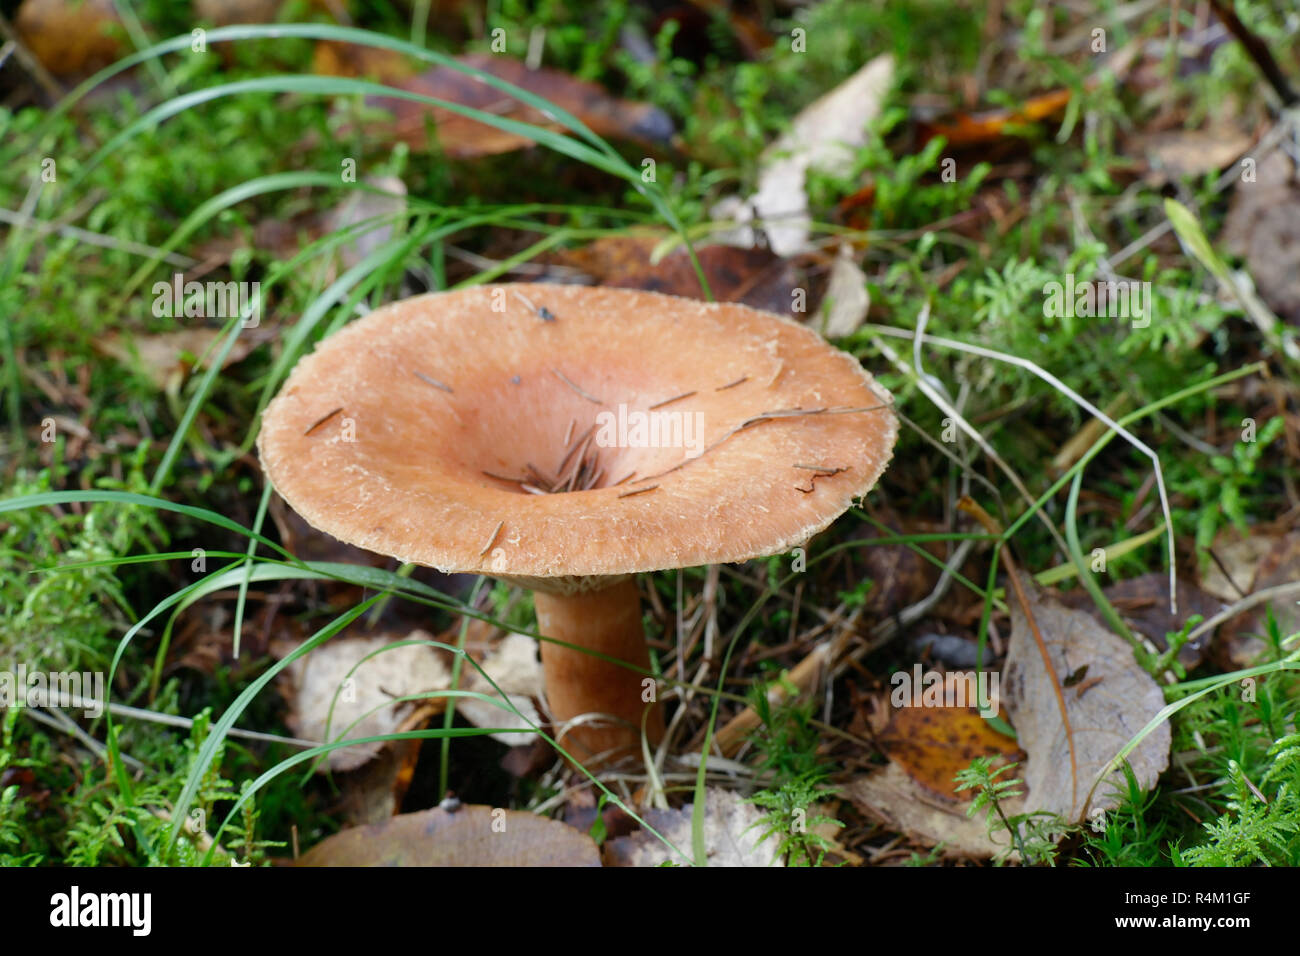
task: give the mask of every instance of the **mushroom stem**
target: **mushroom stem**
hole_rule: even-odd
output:
[[[661,705],[643,701],[643,685],[646,675],[584,652],[543,641],[541,650],[549,707],[558,724],[583,714],[613,715],[577,725],[559,741],[578,761],[590,766],[594,757],[603,762],[640,752],[642,714],[650,707],[645,730],[652,746],[662,737],[664,727]],[[639,597],[634,578],[629,576],[604,589],[567,595],[535,592],[535,602],[540,634],[604,654],[649,671],[649,659],[644,637]]]

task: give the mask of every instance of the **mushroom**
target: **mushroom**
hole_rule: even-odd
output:
[[[541,646],[549,711],[565,728],[560,742],[577,760],[594,764],[640,750],[643,729],[653,745],[663,734],[634,576],[638,573],[752,559],[786,551],[817,534],[872,488],[889,461],[898,428],[889,396],[855,360],[797,323],[738,304],[716,304],[633,290],[519,283],[427,295],[392,303],[343,328],[302,359],[265,412],[258,444],[264,471],[281,496],[309,523],[346,543],[443,571],[489,575],[533,589],[539,632],[550,639]]]

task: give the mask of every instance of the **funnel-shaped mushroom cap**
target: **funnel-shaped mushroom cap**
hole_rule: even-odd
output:
[[[585,578],[743,560],[783,552],[824,528],[874,485],[890,458],[897,432],[889,396],[856,361],[801,325],[741,305],[712,304],[640,291],[520,283],[427,295],[391,304],[342,329],[301,360],[264,416],[259,442],[264,469],[279,493],[310,523],[344,542],[444,571],[480,573],[525,580],[533,587],[572,590]],[[536,493],[553,488],[586,488],[565,493]]]

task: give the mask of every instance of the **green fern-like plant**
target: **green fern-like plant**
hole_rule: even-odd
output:
[[[26,801],[19,796],[21,789],[17,783],[0,788],[0,866],[34,866],[42,862],[42,855],[26,846],[25,834],[30,830],[25,824],[27,810]],[[8,708],[0,720],[0,781],[4,781],[8,771],[37,765],[38,761],[17,758],[14,741],[14,729],[19,712],[17,708]]]
[[[812,724],[813,701],[798,701],[796,688],[787,680],[781,680],[789,696],[775,707],[768,699],[768,686],[758,685],[751,694],[752,705],[760,719],[760,726],[751,737],[760,755],[760,769],[772,773],[772,785],[751,795],[748,801],[766,811],[754,827],[762,828],[759,845],[774,837],[779,840],[777,850],[789,866],[821,866],[834,845],[814,829],[821,825],[845,826],[842,822],[821,814],[809,815],[815,804],[832,796],[839,789],[823,784],[831,769],[817,752],[818,732]]]
[[[1018,778],[999,780],[1000,776],[1016,767],[1017,763],[1010,763],[994,768],[992,757],[978,757],[965,769],[956,773],[957,791],[972,789],[976,791],[967,812],[970,817],[985,811],[989,837],[997,842],[997,834],[1005,832],[1009,837],[1009,843],[994,857],[995,863],[1001,864],[1009,859],[1014,851],[1018,852],[1021,860],[1028,865],[1054,865],[1059,839],[1072,829],[1057,815],[1044,810],[1008,815],[1003,803],[1023,795],[1023,781]]]
[[[1257,786],[1252,785],[1238,761],[1230,761],[1228,771],[1232,793],[1227,812],[1205,824],[1208,840],[1181,853],[1181,862],[1187,865],[1231,867],[1259,864],[1289,866],[1300,865],[1300,733],[1292,733],[1274,742],[1268,753],[1272,761]]]
[[[73,807],[75,822],[67,832],[66,863],[74,866],[121,865],[143,859],[148,865],[201,866],[210,842],[208,832],[218,804],[233,802],[242,792],[220,774],[223,746],[209,766],[179,839],[171,848],[167,844],[175,793],[179,792],[210,730],[210,710],[198,715],[184,748],[186,756],[171,774],[157,776],[125,797],[110,779],[101,779],[78,794]],[[226,827],[227,838],[214,856],[217,865],[265,863],[265,849],[278,845],[254,839],[257,817],[254,801],[249,800],[240,819]]]
[[[774,836],[778,838],[778,854],[785,857],[788,866],[821,866],[827,853],[835,848],[832,842],[814,830],[818,826],[829,825],[844,827],[842,822],[824,814],[808,815],[809,811],[817,801],[822,800],[836,792],[836,788],[828,788],[821,785],[820,775],[812,774],[789,780],[778,788],[758,791],[749,798],[750,802],[767,811],[758,825],[764,826],[759,845]]]

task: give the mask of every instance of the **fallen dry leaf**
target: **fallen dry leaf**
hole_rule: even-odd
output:
[[[759,842],[767,827],[761,822],[764,812],[733,792],[710,787],[706,792],[704,835],[708,865],[718,867],[760,867],[784,865],[782,859],[776,855],[779,833]],[[683,866],[685,861],[651,833],[642,830],[631,835],[607,841],[604,850],[606,866],[631,867],[657,866],[667,861]],[[692,855],[692,821],[693,805],[689,804],[679,810],[646,810],[642,816],[654,829],[690,859]]]
[[[956,791],[955,775],[977,757],[991,757],[999,764],[1024,758],[1015,741],[993,730],[973,707],[893,707],[886,697],[878,699],[872,720],[878,742],[891,761],[885,768],[854,780],[844,792],[858,809],[914,842],[930,848],[944,842],[943,856],[989,859],[1006,847],[988,836],[985,813],[972,819],[965,814],[974,791]],[[1014,799],[1006,804],[1009,813],[1018,812],[1024,801]]]
[[[925,140],[942,135],[948,147],[962,147],[993,142],[1007,135],[1013,127],[1029,125],[1049,118],[1063,111],[1073,94],[1067,88],[1048,92],[1029,98],[1022,107],[997,109],[974,113],[960,112],[938,120],[919,124],[922,136]]]
[[[1248,271],[1261,298],[1283,320],[1293,325],[1300,325],[1300,186],[1292,162],[1278,149],[1258,158],[1253,182],[1238,181],[1220,239],[1231,254],[1244,257]]]
[[[811,222],[805,185],[809,169],[837,176],[849,175],[857,148],[867,141],[867,126],[877,117],[894,80],[894,62],[891,55],[882,55],[870,61],[851,77],[799,112],[788,131],[768,147],[761,158],[757,192],[749,200],[766,233],[769,246],[778,256],[791,256],[808,250]]]
[[[340,790],[339,801],[343,818],[352,826],[382,822],[397,814],[413,779],[423,740],[413,739],[395,742],[359,768],[341,775],[335,781]]]
[[[903,543],[870,544],[861,549],[855,561],[855,573],[871,581],[872,585],[866,596],[862,611],[867,618],[882,619],[892,616],[931,593],[938,582],[940,571],[934,564]],[[939,527],[922,521],[905,520],[889,507],[875,503],[870,510],[873,517],[889,530],[880,534],[901,535],[934,533]],[[941,546],[926,544],[940,560],[946,557]]]
[[[1027,786],[1026,803],[1031,811],[1048,810],[1076,823],[1087,809],[1112,807],[1118,803],[1112,781],[1123,789],[1124,777],[1118,769],[1096,786],[1090,803],[1084,807],[1090,790],[1110,761],[1166,703],[1157,683],[1136,662],[1128,645],[1085,612],[1069,608],[1042,592],[1029,598],[1033,617],[1060,681],[1086,668],[1087,681],[1063,690],[1077,762],[1077,781],[1073,780],[1071,755],[1055,691],[1023,608],[1016,601],[1011,603],[1012,630],[1002,683],[1002,698],[1028,759],[1021,769]],[[1150,789],[1168,764],[1171,734],[1168,722],[1161,723],[1127,758],[1142,789]]]
[[[560,71],[546,68],[530,69],[523,62],[504,55],[468,54],[456,58],[457,62],[528,90],[579,118],[598,135],[653,144],[666,143],[675,133],[671,119],[659,108],[613,97],[596,84],[580,81]],[[345,44],[321,44],[313,67],[320,73],[375,77],[389,86],[554,130],[564,127],[511,96],[458,69],[444,65],[414,75],[405,59],[390,52],[362,51]],[[499,129],[448,110],[409,100],[381,96],[367,98],[367,103],[391,112],[392,121],[370,127],[371,134],[405,142],[414,149],[426,148],[426,129],[432,124],[439,148],[452,158],[467,159],[498,154],[532,146],[531,138]]]
[[[50,73],[58,77],[72,77],[88,75],[114,62],[127,52],[123,27],[112,0],[24,0],[14,17],[14,25],[19,39]]]
[[[858,265],[851,246],[845,242],[840,248],[831,270],[829,284],[823,300],[820,330],[827,339],[847,337],[857,330],[866,319],[870,305],[870,296],[866,287],[866,277]]]
[[[697,276],[686,251],[680,248],[673,250],[656,263],[651,263],[651,255],[662,236],[620,236],[600,239],[584,247],[559,254],[555,259],[559,263],[586,272],[599,284],[613,287],[642,289],[693,298],[705,298]],[[796,290],[800,285],[800,274],[791,264],[767,250],[726,245],[696,246],[696,253],[716,301],[741,303],[763,310],[792,316]]]
[[[1234,528],[1227,528],[1220,531],[1211,546],[1215,560],[1210,560],[1199,583],[1202,590],[1221,601],[1231,604],[1246,596],[1251,592],[1259,564],[1277,542],[1277,537],[1258,533],[1239,535]]]
[[[450,685],[450,671],[437,650],[424,645],[408,645],[380,653],[350,672],[364,657],[399,640],[433,640],[430,634],[418,630],[404,636],[384,635],[371,638],[352,637],[332,640],[288,667],[289,726],[297,736],[316,741],[334,741],[342,734],[348,739],[396,733],[421,710],[426,715],[442,709],[443,701],[407,702],[388,707],[379,706],[399,697],[447,689]],[[373,758],[384,745],[377,741],[333,750],[318,768],[319,772],[352,770]],[[376,706],[376,712],[361,717]],[[346,729],[360,717],[355,727]]]
[[[600,853],[591,837],[561,822],[526,812],[481,806],[463,805],[453,813],[439,808],[396,816],[384,822],[350,829],[325,839],[296,861],[297,866],[460,866],[561,867],[600,866]]]
[[[201,22],[224,26],[234,24],[274,23],[283,0],[193,0],[193,11],[197,19]]]
[[[1132,149],[1146,155],[1150,170],[1145,178],[1149,184],[1157,186],[1185,177],[1194,177],[1222,170],[1238,159],[1253,144],[1253,137],[1230,123],[1201,130],[1174,130],[1133,138],[1130,144]]]
[[[1260,554],[1253,568],[1248,565],[1230,566],[1235,582],[1246,578],[1245,590],[1248,594],[1300,581],[1300,532],[1293,531],[1282,535],[1252,535],[1253,545],[1239,549],[1243,555]],[[1219,644],[1224,664],[1231,669],[1241,669],[1259,663],[1259,656],[1267,651],[1268,645],[1262,636],[1266,629],[1266,609],[1260,605],[1225,621],[1220,629]],[[1280,632],[1284,637],[1300,631],[1300,594],[1273,600],[1270,604]],[[1228,550],[1229,558],[1236,558],[1235,552]],[[1216,554],[1223,558],[1216,543]],[[1234,595],[1232,601],[1240,600],[1240,595]]]
[[[943,844],[943,857],[987,859],[1008,850],[1009,835],[1000,832],[995,840],[989,836],[985,815],[966,816],[967,803],[937,795],[917,781],[901,765],[891,762],[883,770],[857,779],[845,788],[844,793],[856,807],[891,830],[905,835],[912,841],[930,848]],[[1010,815],[1024,812],[1023,800],[1017,798],[1003,802],[1003,808]]]
[[[491,738],[512,747],[527,746],[538,738],[531,728],[541,724],[541,718],[532,700],[544,696],[544,680],[542,666],[538,656],[538,641],[526,635],[509,633],[485,655],[480,665],[523,716],[486,702],[468,698],[458,699],[457,711],[476,727],[519,728],[520,732],[492,733]],[[464,684],[467,689],[501,699],[477,668],[466,668],[462,673],[472,675]]]
[[[202,328],[181,330],[150,335],[113,333],[96,340],[93,345],[101,353],[131,368],[163,390],[176,387],[195,367],[199,360],[210,361],[209,349],[220,349],[219,341],[224,335],[223,330]],[[256,347],[272,338],[271,330],[264,328],[251,328],[242,331],[223,362],[222,369],[244,360]]]
[[[903,769],[916,783],[935,796],[953,799],[959,803],[967,802],[974,797],[974,791],[957,792],[955,777],[958,772],[967,768],[973,759],[983,756],[1004,758],[997,763],[1019,760],[1023,756],[1015,740],[993,730],[975,707],[890,707],[890,720],[878,737],[879,744],[891,761]]]
[[[391,559],[339,541],[335,538],[314,528],[289,507],[279,495],[274,494],[268,509],[284,546],[293,554],[304,561],[331,562],[378,567],[385,567]],[[326,588],[352,591],[356,586],[344,582],[326,581]]]
[[[1178,615],[1169,611],[1168,576],[1162,572],[1151,572],[1140,576],[1119,581],[1104,588],[1102,592],[1134,632],[1144,637],[1160,650],[1167,648],[1167,633],[1179,631],[1190,615],[1198,614],[1207,619],[1222,610],[1222,603],[1212,595],[1182,578],[1178,579],[1177,594]],[[1105,625],[1090,595],[1081,588],[1059,596],[1064,605],[1090,613],[1100,624]],[[1183,646],[1179,654],[1179,662],[1188,669],[1198,666],[1204,655],[1211,636],[1205,635]]]
[[[344,268],[349,270],[393,237],[395,224],[403,221],[401,214],[405,212],[407,190],[402,180],[393,176],[381,177],[366,177],[365,183],[383,192],[352,190],[346,198],[325,216],[325,230],[330,232],[357,227],[369,220],[372,224],[361,231],[353,233],[351,238],[339,248],[338,254]]]
[[[1167,646],[1167,634],[1180,631],[1189,615],[1198,614],[1207,620],[1222,609],[1221,603],[1194,585],[1180,578],[1176,589],[1178,614],[1172,614],[1169,609],[1167,575],[1162,572],[1152,572],[1137,577],[1116,582],[1104,589],[1104,594],[1134,631],[1141,634],[1163,651]],[[1209,635],[1183,646],[1178,658],[1185,667],[1192,668],[1200,663],[1209,640]]]

